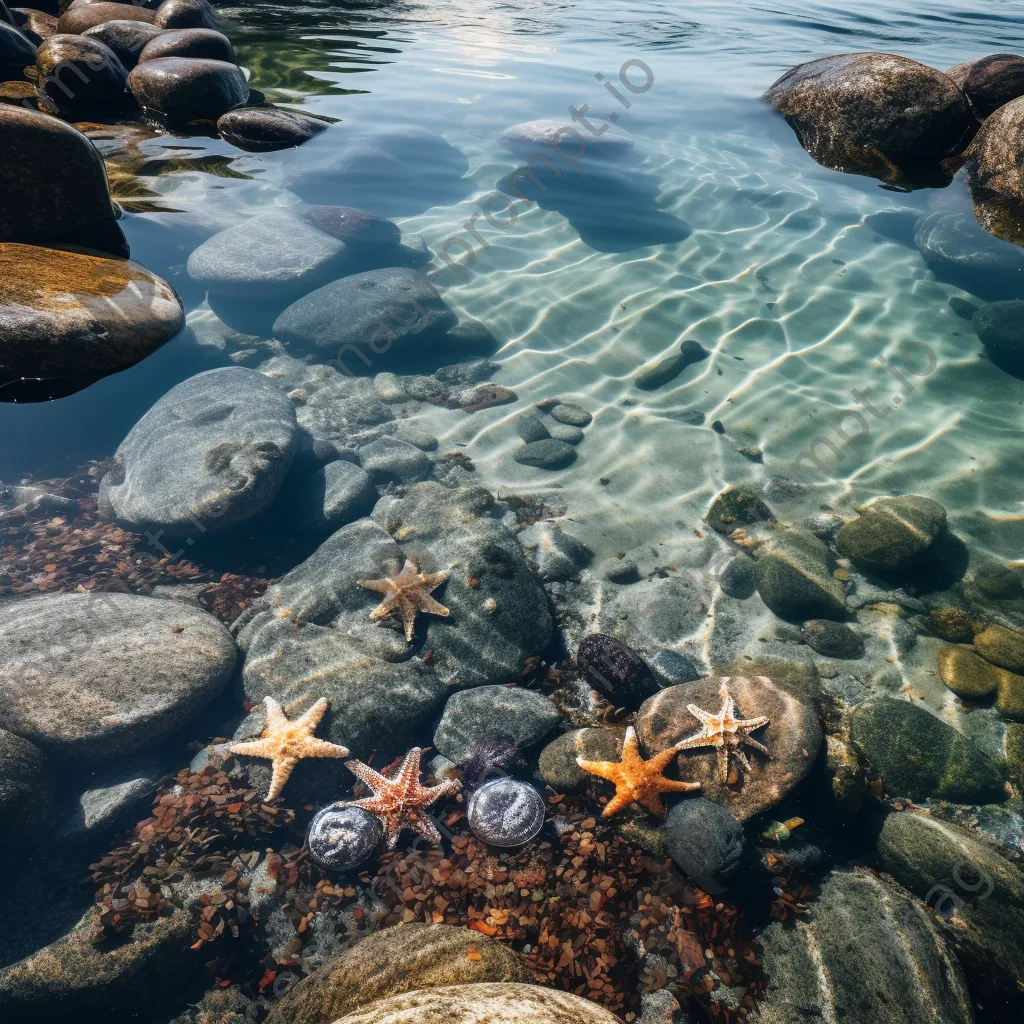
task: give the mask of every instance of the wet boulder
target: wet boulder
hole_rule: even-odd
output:
[[[926,907],[896,885],[861,868],[831,871],[798,927],[773,921],[761,935],[767,990],[757,1010],[749,1018],[752,1024],[817,1020],[868,1024],[917,1024],[925,1020],[940,1024],[972,1024],[972,1000],[961,968]]]
[[[141,53],[150,41],[161,34],[163,30],[145,21],[118,19],[105,21],[85,30],[82,34],[88,38],[96,39],[108,46],[128,71],[134,68],[139,61]],[[109,6],[125,6],[119,4]]]
[[[620,160],[629,156],[634,148],[634,140],[630,134],[617,126],[597,120],[597,126],[604,130],[594,133],[586,131],[568,118],[562,119],[552,118],[520,123],[503,130],[498,137],[499,144],[522,161],[529,161],[532,157],[556,158],[565,160],[569,167],[578,162],[582,167],[592,161]]]
[[[292,148],[303,144],[329,127],[328,122],[293,111],[272,107],[251,107],[225,113],[218,121],[217,128],[222,138],[241,149],[252,152],[266,152]]]
[[[47,820],[54,789],[54,777],[48,760],[41,750],[27,739],[0,728],[0,819],[5,823],[0,833],[0,852],[6,859],[15,857],[24,844],[33,840],[42,832]]]
[[[978,219],[987,230],[1000,238],[1018,245],[1024,243],[1024,95],[1005,104],[986,119],[967,154],[967,182]]]
[[[179,602],[124,594],[98,593],[49,595],[20,600],[6,608],[0,631],[0,726],[24,736],[45,750],[80,762],[99,763],[151,747],[185,724],[223,690],[234,674],[236,647],[225,627],[210,614]]]
[[[352,463],[338,460],[327,464],[303,479],[301,483],[286,496],[284,510],[295,527],[308,533],[319,533],[336,530],[370,512],[377,498],[377,493],[366,470]]]
[[[177,334],[185,323],[180,301],[169,285],[134,263],[87,254],[0,242],[0,381],[6,385],[2,396],[8,401],[37,400],[70,394],[103,377],[130,368]]]
[[[171,125],[184,125],[196,121],[215,121],[223,114],[246,103],[249,92],[245,76],[239,67],[226,61],[185,57],[159,57],[140,64],[128,76],[129,88],[147,115]]]
[[[1024,379],[1024,301],[1020,300],[990,302],[977,311],[972,318],[972,325],[989,359],[1002,370],[1020,379]]]
[[[146,44],[138,59],[139,63],[163,57],[178,57],[203,58],[233,63],[235,59],[233,47],[229,39],[222,32],[205,28],[179,28],[161,31],[158,38],[154,38]]]
[[[35,62],[36,46],[16,27],[0,21],[0,81],[23,80],[25,69],[32,66]]]
[[[933,543],[946,528],[946,512],[942,505],[930,499],[915,495],[877,498],[860,508],[858,517],[844,524],[836,534],[836,549],[861,569],[885,574],[904,573],[920,563]]]
[[[257,371],[240,367],[227,367],[203,372],[170,389],[135,425],[117,450],[115,467],[101,481],[100,500],[104,513],[137,529],[166,530],[170,535],[193,539],[225,531],[260,514],[271,505],[290,466],[298,444],[294,407],[283,391]]]
[[[713,894],[725,891],[723,883],[739,869],[744,849],[744,830],[741,824],[727,808],[704,797],[698,795],[678,800],[670,809],[661,828],[666,851],[676,865],[705,891]]]
[[[14,26],[20,29],[30,40],[37,47],[48,36],[56,33],[57,18],[50,14],[30,8],[12,8],[11,13]]]
[[[218,29],[218,22],[212,6],[205,0],[165,0],[156,9],[155,22],[160,28],[175,29],[197,28]]]
[[[984,120],[1001,107],[1012,100],[1024,95],[1024,56],[1007,53],[998,53],[952,67],[946,73],[966,94],[980,119]]]
[[[953,171],[939,168],[940,160],[961,153],[970,142],[978,124],[967,98],[955,82],[941,72],[904,57],[882,53],[848,53],[822,58],[794,67],[774,83],[764,96],[768,103],[786,118],[802,145],[816,161],[829,168],[876,177],[893,185],[949,183]]]
[[[106,116],[123,108],[129,98],[126,89],[128,73],[113,52],[97,39],[80,35],[58,34],[47,38],[38,49],[36,57],[36,92],[41,105],[67,119],[79,121]]]
[[[82,35],[86,30],[113,20],[124,20],[135,21],[146,24],[153,24],[155,19],[154,12],[130,3],[108,2],[90,2],[90,0],[75,0],[64,10],[57,23],[57,32],[61,34]]]

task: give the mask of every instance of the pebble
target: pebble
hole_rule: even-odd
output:
[[[578,405],[571,403],[560,403],[551,410],[551,416],[560,423],[580,427],[588,426],[593,420],[592,414]]]
[[[666,850],[676,865],[706,891],[713,895],[725,891],[722,882],[738,870],[744,847],[744,828],[728,809],[701,796],[682,799],[671,808],[662,829]]]
[[[323,868],[334,871],[346,871],[366,861],[379,846],[383,837],[383,826],[380,818],[358,807],[348,806],[342,803],[336,803],[320,809],[309,823],[306,840],[312,859]]]
[[[626,583],[633,582],[639,578],[639,568],[636,562],[632,559],[624,557],[612,557],[603,562],[601,567],[603,578],[616,583]]]
[[[584,433],[582,429],[578,427],[566,424],[556,424],[550,428],[550,437],[563,441],[569,444],[576,445],[580,443],[584,437]]]
[[[297,112],[267,107],[247,107],[228,112],[220,117],[217,123],[217,129],[222,138],[239,148],[251,152],[267,152],[293,148],[306,142],[315,136],[327,130],[329,123]]]
[[[813,619],[805,622],[801,631],[803,639],[816,653],[829,657],[844,658],[862,658],[864,653],[864,641],[851,627],[845,624],[823,619]]]
[[[518,463],[534,467],[554,470],[565,468],[573,463],[578,456],[574,446],[553,438],[550,438],[527,443],[516,451],[513,457]]]
[[[476,837],[492,846],[505,847],[521,846],[533,840],[543,828],[546,814],[546,807],[543,799],[534,787],[520,780],[504,777],[487,781],[472,793],[467,806],[467,821]]]
[[[642,390],[654,390],[672,381],[689,366],[707,358],[710,353],[696,341],[689,339],[681,343],[680,352],[667,357],[648,370],[640,374],[635,381],[635,386]]]
[[[550,438],[551,434],[540,418],[533,413],[526,413],[519,417],[516,422],[517,432],[523,441],[528,443],[540,441]]]

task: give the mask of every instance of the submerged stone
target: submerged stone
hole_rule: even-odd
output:
[[[794,528],[778,529],[770,532],[768,542],[757,550],[754,572],[758,592],[765,604],[781,618],[796,620],[820,618],[843,620],[848,614],[843,588],[830,571],[827,547],[810,532]]]
[[[576,662],[590,684],[612,698],[617,703],[639,703],[658,690],[658,683],[646,661],[636,652],[625,644],[613,637],[598,633],[588,635],[581,640],[577,649]]]
[[[666,850],[676,865],[705,891],[714,894],[725,891],[722,883],[738,870],[744,850],[744,827],[726,807],[698,795],[681,799],[670,809],[662,829]]]
[[[1013,672],[1024,672],[1024,635],[999,624],[992,624],[974,636],[974,645],[977,652],[990,663]]]
[[[860,509],[859,517],[846,523],[836,534],[836,549],[861,568],[876,572],[895,573],[906,571],[916,565],[946,526],[946,511],[938,502],[916,495],[877,498]]]
[[[967,154],[967,182],[979,221],[996,236],[1017,245],[1024,243],[1024,113],[1024,96],[1020,96],[1003,105],[986,119]]]
[[[0,813],[5,826],[0,832],[0,853],[6,858],[15,858],[23,845],[35,839],[47,823],[54,789],[54,776],[48,760],[41,750],[27,739],[0,728]]]
[[[565,468],[573,463],[577,457],[576,449],[566,442],[553,438],[549,438],[528,443],[516,450],[513,456],[516,462],[528,466],[553,470]]]
[[[1024,300],[1009,300],[989,303],[974,313],[972,324],[990,360],[1003,371],[1019,379],[1024,379]]]
[[[775,517],[763,500],[754,492],[742,487],[729,487],[716,496],[705,516],[705,520],[711,528],[720,534],[727,536],[735,529],[749,525],[775,522]]]
[[[270,107],[249,107],[226,113],[218,120],[217,129],[222,138],[241,149],[252,152],[266,152],[292,148],[303,144],[330,126],[328,122],[293,111]]]
[[[963,699],[978,700],[990,696],[995,693],[999,685],[999,671],[967,647],[946,645],[940,648],[938,655],[938,671],[943,683],[954,693]]]

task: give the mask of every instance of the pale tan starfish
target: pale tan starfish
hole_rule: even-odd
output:
[[[344,758],[349,756],[349,749],[312,736],[328,707],[328,701],[322,697],[298,719],[289,722],[278,702],[269,696],[264,701],[266,724],[260,739],[231,744],[229,750],[233,754],[269,759],[274,763],[270,788],[265,800],[272,801],[279,795],[295,767],[301,759],[308,757]]]
[[[736,718],[737,711],[735,702],[728,690],[729,677],[724,677],[719,690],[724,703],[717,715],[705,711],[692,704],[688,704],[688,709],[703,725],[702,730],[676,744],[675,750],[686,750],[708,746],[716,748],[719,774],[723,785],[729,782],[729,751],[733,752],[748,773],[752,768],[741,746],[745,744],[770,757],[770,751],[762,744],[750,736],[750,732],[769,724],[770,720],[767,715],[745,720]]]
[[[672,780],[665,777],[663,771],[679,752],[674,746],[645,761],[640,755],[638,742],[634,728],[630,725],[625,733],[621,762],[593,762],[577,757],[577,764],[583,770],[613,783],[617,791],[603,811],[603,817],[611,816],[632,803],[639,803],[656,816],[665,818],[667,813],[659,795],[664,792],[692,792],[701,788],[700,784]]]
[[[350,802],[344,805],[357,807],[379,816],[383,820],[388,849],[394,849],[404,828],[413,829],[428,840],[440,844],[442,836],[423,810],[443,797],[456,795],[462,784],[453,778],[432,787],[423,786],[420,781],[422,748],[413,748],[390,778],[377,772],[364,763],[356,759],[346,762],[346,766],[372,790],[374,796]]]
[[[396,611],[402,617],[407,642],[412,642],[416,612],[421,611],[447,617],[451,611],[430,596],[431,591],[447,579],[450,572],[446,571],[430,574],[421,574],[411,560],[407,558],[401,572],[396,574],[397,565],[393,562],[390,570],[393,574],[377,580],[356,580],[360,586],[384,594],[384,600],[371,612],[370,619],[380,619]]]

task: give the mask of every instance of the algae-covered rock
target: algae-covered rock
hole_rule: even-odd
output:
[[[952,942],[970,977],[974,994],[995,1007],[1024,1006],[1024,873],[965,829],[925,814],[905,812],[888,815],[875,842],[881,868],[934,909],[934,918]]]
[[[0,820],[4,825],[0,829],[0,852],[5,858],[14,857],[25,842],[39,833],[47,817],[54,791],[54,776],[45,755],[30,741],[0,728]]]
[[[774,530],[765,545],[758,550],[754,570],[758,592],[766,605],[781,618],[796,620],[821,618],[842,620],[848,615],[843,588],[831,574],[826,546],[811,533],[796,528]]]
[[[859,517],[845,524],[836,535],[836,549],[862,569],[883,573],[896,573],[914,567],[946,525],[946,513],[943,507],[930,499],[914,495],[907,496],[878,498],[862,508]]]
[[[768,506],[755,492],[743,487],[729,487],[716,496],[705,516],[705,520],[712,529],[721,534],[727,535],[735,529],[754,524],[774,522],[775,518]]]
[[[1024,786],[1024,724],[1012,722],[1007,725],[1005,736],[1005,749],[1008,771],[1012,779],[1020,786]]]
[[[999,670],[974,653],[970,647],[947,645],[940,648],[938,655],[938,669],[940,677],[947,687],[959,697],[972,700],[982,699],[996,692],[999,686]]]
[[[267,1019],[267,1024],[329,1024],[359,1007],[403,993],[446,986],[504,982],[524,982],[528,980],[526,969],[518,954],[498,941],[468,928],[413,923],[389,928],[367,937],[299,982],[275,1005]]]
[[[974,645],[977,652],[990,663],[1013,672],[1024,672],[1024,635],[1000,625],[995,624],[989,626],[974,637]]]
[[[962,734],[918,705],[888,697],[878,697],[861,703],[849,714],[850,735],[871,771],[881,779],[887,793],[917,801],[937,798],[966,803],[998,802],[1004,798],[1004,780],[1001,766]]]

